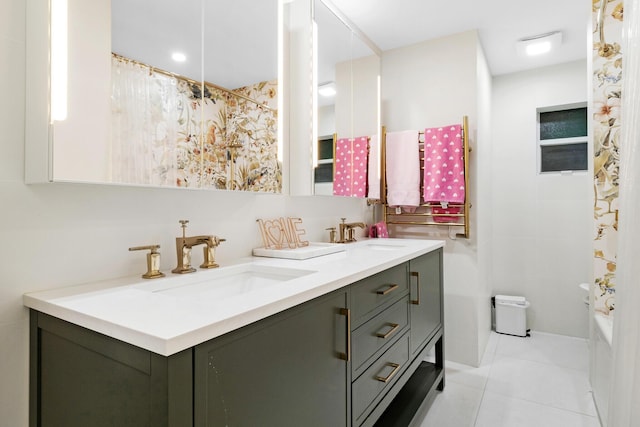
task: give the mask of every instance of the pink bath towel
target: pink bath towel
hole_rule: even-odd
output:
[[[441,202],[454,203],[464,203],[465,199],[464,174],[464,155],[461,125],[453,125],[445,127],[425,129],[424,158],[424,190],[423,197],[426,202],[437,203]]]
[[[367,179],[368,137],[364,136],[350,139],[348,138],[341,138],[336,141],[335,162],[335,172],[333,186],[333,194],[342,196],[361,197],[366,197]]]
[[[420,169],[418,135],[418,131],[402,131],[386,133],[386,169],[387,191],[387,202],[390,207],[401,207],[410,212],[415,211],[415,208],[420,205]]]

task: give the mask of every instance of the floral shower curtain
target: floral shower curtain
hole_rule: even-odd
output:
[[[277,158],[277,81],[262,82],[230,91],[209,84],[201,85],[184,78],[178,78],[134,61],[114,55],[112,62],[112,98],[111,181],[119,183],[168,186],[230,189],[279,193],[282,188],[281,167]]]
[[[112,65],[112,177],[114,182],[134,184],[163,185],[175,185],[177,177],[179,130],[179,123],[184,120],[185,108],[188,101],[178,89],[179,84],[176,79],[150,72],[148,67],[130,61],[114,58]]]
[[[622,106],[623,121],[620,160],[620,203],[618,257],[618,278],[616,312],[614,319],[613,358],[613,378],[609,404],[608,427],[630,427],[637,426],[640,419],[640,327],[640,263],[638,257],[640,250],[640,164],[640,0],[625,0],[624,9],[624,39],[623,50],[625,54]]]

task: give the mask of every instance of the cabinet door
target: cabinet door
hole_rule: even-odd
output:
[[[442,248],[414,259],[410,261],[410,292],[411,354],[415,355],[442,323],[442,277],[441,273],[442,263]]]
[[[348,307],[348,292],[340,291],[322,297],[196,347],[195,354],[195,426],[232,426],[236,427],[273,426],[345,426],[350,415],[347,389],[349,364],[340,355],[349,352],[347,340],[349,323],[344,308]]]

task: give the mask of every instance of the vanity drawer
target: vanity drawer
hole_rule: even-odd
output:
[[[369,413],[375,406],[385,393],[397,380],[408,365],[409,353],[409,338],[407,332],[398,341],[366,370],[352,385],[352,414],[354,426],[361,424]]]
[[[384,304],[396,300],[408,292],[408,263],[404,263],[384,271],[355,283],[351,289],[351,300],[353,316],[353,324],[356,327],[368,320],[366,316],[374,309]]]
[[[357,378],[365,370],[367,366],[366,362],[373,357],[376,353],[389,346],[401,335],[406,331],[409,321],[408,296],[404,297],[356,329],[352,334],[353,357],[352,362],[353,378]]]

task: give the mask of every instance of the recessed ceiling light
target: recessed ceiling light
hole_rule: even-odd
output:
[[[334,82],[325,82],[327,83],[320,84],[318,87],[318,94],[324,97],[331,97],[336,95],[337,93],[336,87]]]
[[[174,52],[171,57],[172,57],[173,60],[177,62],[182,62],[186,61],[186,55],[182,53],[178,52]]]
[[[549,52],[554,48],[561,44],[562,40],[562,32],[557,31],[553,32],[525,38],[518,40],[517,47],[520,54],[526,56],[534,56],[543,54]]]

